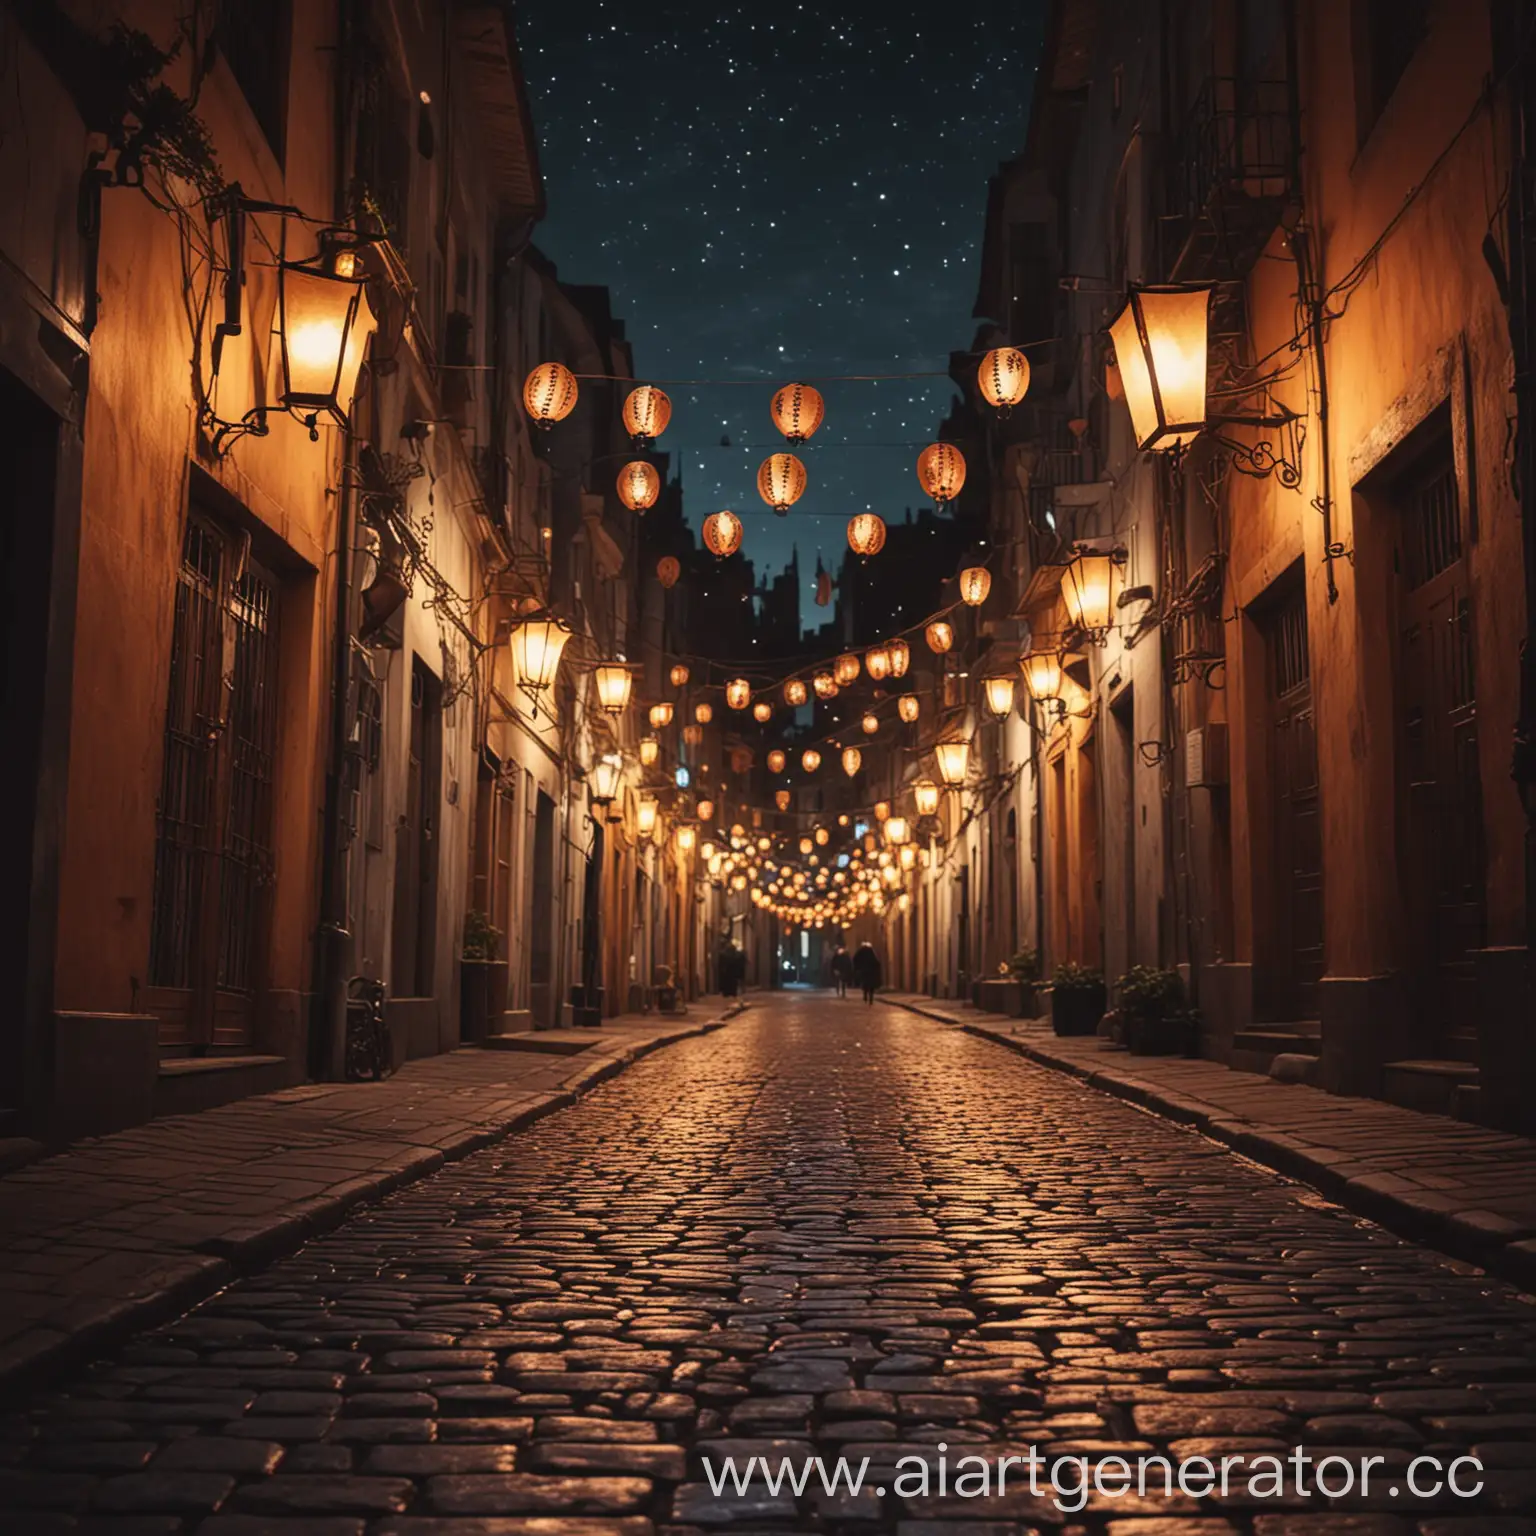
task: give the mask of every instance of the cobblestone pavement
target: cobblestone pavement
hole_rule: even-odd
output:
[[[1220,1147],[964,1033],[882,1006],[802,994],[763,1002],[728,1031],[674,1046],[514,1139],[444,1168],[20,1409],[0,1425],[0,1531],[248,1536],[675,1536],[714,1529],[896,1532],[900,1536],[1018,1536],[1029,1530],[1152,1536],[1533,1536],[1536,1510],[1536,1305],[1510,1288],[1371,1227]],[[1291,1456],[1299,1444],[1313,1457],[1379,1458],[1368,1496],[1271,1495],[1238,1468],[1224,1495],[1166,1497],[1155,1469],[1146,1495],[1124,1494],[1112,1457]],[[726,1455],[799,1456],[869,1458],[862,1490],[712,1490],[704,1469]],[[1480,1458],[1480,1498],[1416,1497],[1401,1485],[1416,1456]],[[1004,1495],[961,1497],[961,1456],[1026,1455],[1035,1445],[1040,1470],[1014,1466]],[[1110,1472],[1075,1511],[1080,1466]]]

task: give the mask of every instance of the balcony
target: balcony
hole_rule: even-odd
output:
[[[1286,80],[1245,80],[1217,76],[1206,80],[1175,140],[1174,153],[1168,169],[1167,212],[1162,221],[1163,272],[1169,282],[1184,282],[1242,278],[1251,269],[1296,194],[1299,129],[1291,87]]]

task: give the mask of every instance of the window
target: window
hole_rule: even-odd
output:
[[[288,72],[292,17],[291,0],[220,0],[217,22],[218,45],[272,151],[281,165],[285,157]]]
[[[1363,144],[1386,106],[1428,30],[1429,0],[1355,0],[1353,40],[1358,142]]]

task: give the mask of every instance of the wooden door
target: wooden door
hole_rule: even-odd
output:
[[[1454,466],[1448,441],[1428,455],[1399,484],[1399,804],[1401,816],[1401,882],[1407,915],[1406,958],[1426,1043],[1449,1056],[1464,1057],[1473,1050],[1475,1019],[1472,952],[1485,943],[1484,855],[1470,595]]]
[[[147,1001],[161,1020],[161,1044],[197,1051],[250,1045],[272,874],[271,830],[276,734],[276,578],[250,557],[242,538],[196,509],[189,518],[176,592],[160,797],[157,804],[156,861]]]
[[[1266,626],[1269,763],[1273,796],[1271,909],[1275,923],[1270,963],[1260,981],[1260,1005],[1269,1018],[1287,1021],[1310,1020],[1318,1016],[1317,986],[1324,968],[1321,835],[1317,747],[1310,675],[1310,656],[1304,583],[1299,575],[1268,614]]]

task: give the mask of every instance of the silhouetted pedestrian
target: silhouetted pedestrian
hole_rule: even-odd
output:
[[[852,959],[852,969],[854,978],[862,989],[865,1003],[872,1003],[876,991],[882,983],[882,967],[876,950],[866,941],[859,946]]]
[[[831,960],[831,973],[838,997],[845,997],[848,985],[854,980],[853,959],[845,947],[839,942]]]

